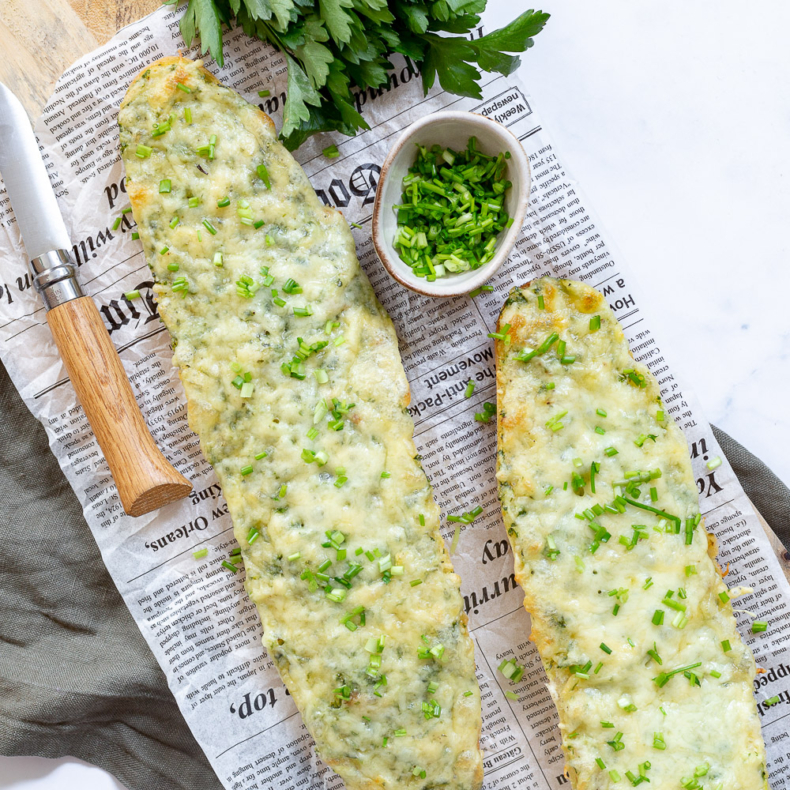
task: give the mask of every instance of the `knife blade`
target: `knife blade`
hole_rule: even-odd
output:
[[[17,221],[28,255],[32,259],[50,251],[69,248],[70,240],[43,161],[41,157],[37,141],[21,103],[7,87],[0,82],[0,172],[13,207]]]
[[[0,82],[0,170],[28,255],[34,286],[44,302],[48,324],[74,388],[113,476],[123,508],[129,516],[139,516],[188,495],[192,486],[162,455],[148,430],[115,347],[93,300],[81,292],[74,263],[69,255],[70,239],[48,177],[33,130],[19,101],[9,89]]]

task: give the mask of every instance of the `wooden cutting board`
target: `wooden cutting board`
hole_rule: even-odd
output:
[[[161,4],[161,0],[0,0],[0,53],[9,53],[0,59],[0,80],[13,90],[21,100],[32,120],[38,117],[54,87],[55,81],[71,63],[110,39],[119,29],[153,11]],[[786,576],[790,582],[790,555],[762,517],[759,518]]]

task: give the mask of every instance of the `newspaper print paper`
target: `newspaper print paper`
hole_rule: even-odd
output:
[[[544,128],[526,88],[513,76],[485,75],[483,102],[449,95],[436,88],[425,98],[414,65],[397,58],[386,89],[359,93],[355,101],[372,129],[354,138],[327,135],[309,140],[296,154],[321,198],[362,227],[354,230],[360,262],[395,323],[411,388],[416,443],[444,516],[483,506],[483,515],[463,530],[454,559],[476,648],[482,702],[486,789],[554,788],[566,784],[557,720],[517,586],[495,491],[495,425],[474,420],[485,401],[495,401],[495,369],[490,331],[510,286],[547,273],[581,280],[602,290],[625,329],[635,356],[656,375],[668,410],[687,434],[707,527],[719,537],[721,562],[731,564],[728,583],[754,587],[737,605],[770,623],[766,634],[751,635],[749,614],[738,614],[740,629],[766,673],[758,676],[755,691],[768,750],[771,788],[790,787],[790,617],[787,607],[790,591],[755,514],[726,460],[713,471],[705,463],[722,454],[692,395],[674,372],[653,329],[656,325],[629,269],[612,246]],[[83,287],[97,302],[156,441],[176,467],[195,484],[192,497],[137,520],[125,517],[106,465],[54,347],[39,300],[31,286],[25,255],[6,193],[0,186],[0,357],[33,414],[45,425],[52,449],[80,501],[109,571],[161,666],[188,723],[226,788],[339,788],[343,784],[314,754],[312,741],[260,642],[260,623],[240,580],[220,565],[235,544],[221,489],[187,424],[184,393],[171,363],[169,336],[157,316],[150,275],[129,213],[118,149],[117,108],[132,77],[153,60],[185,50],[174,11],[163,8],[121,32],[105,46],[82,59],[64,74],[35,129],[72,239]],[[521,141],[532,165],[533,183],[527,220],[512,255],[493,280],[494,292],[446,300],[422,298],[391,281],[375,255],[370,236],[371,212],[380,165],[396,136],[410,122],[445,107],[481,112],[505,124]],[[226,35],[226,67],[207,66],[223,81],[281,122],[286,80],[286,65],[278,52],[237,32]],[[495,670],[502,658],[512,656],[528,670],[515,686]],[[328,161],[320,151],[334,141],[340,157]],[[470,379],[477,385],[470,400],[463,396]],[[455,525],[443,522],[443,534],[449,542]],[[144,296],[131,302],[123,294],[135,289]],[[195,561],[192,553],[204,547],[209,556]],[[777,695],[780,703],[766,707],[762,702]]]

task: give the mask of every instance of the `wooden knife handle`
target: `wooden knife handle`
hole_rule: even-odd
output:
[[[47,312],[47,320],[75,390],[106,459],[117,487],[124,510],[130,516],[139,516],[187,496],[192,488],[191,484],[167,462],[154,442],[141,413],[119,357],[92,298],[86,296],[66,302]]]

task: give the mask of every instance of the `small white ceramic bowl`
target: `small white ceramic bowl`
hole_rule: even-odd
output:
[[[394,144],[382,166],[373,209],[372,236],[377,253],[388,273],[398,282],[415,292],[431,297],[448,297],[467,293],[483,284],[500,268],[512,249],[525,218],[531,183],[531,174],[528,160],[519,141],[506,127],[484,116],[468,112],[447,111],[432,114],[410,125]],[[438,278],[433,283],[416,276],[394,248],[394,240],[397,234],[397,215],[392,206],[402,202],[402,181],[417,158],[417,145],[440,145],[457,151],[465,149],[471,136],[476,136],[478,149],[489,156],[510,151],[506,178],[513,184],[506,194],[505,209],[514,220],[511,227],[500,233],[494,258],[478,269]]]

